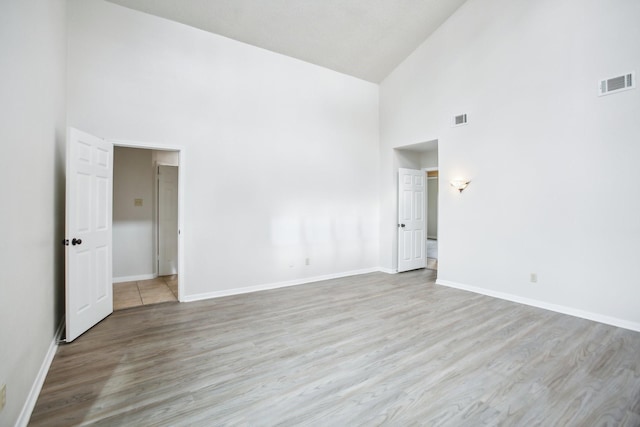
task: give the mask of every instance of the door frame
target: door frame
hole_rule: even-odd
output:
[[[185,273],[184,262],[185,258],[184,239],[185,228],[184,225],[185,210],[184,208],[186,199],[185,194],[186,150],[184,146],[177,145],[132,141],[107,139],[108,142],[112,143],[115,147],[119,147],[178,152],[178,254],[178,272],[179,276],[178,283],[178,301],[183,302],[185,297],[185,293],[187,278]]]
[[[428,200],[425,203],[425,236],[428,241],[428,222],[429,218],[428,211],[428,205],[429,207]],[[439,201],[440,193],[440,178],[438,175],[438,181],[437,204],[436,208],[437,212],[437,216],[439,219],[439,211],[440,205]],[[421,169],[426,175],[428,172],[439,171],[439,165],[434,167],[430,167]],[[426,177],[425,188],[428,186],[428,177]],[[427,258],[427,250],[425,245],[425,261]],[[436,225],[437,230],[439,227],[439,220]]]
[[[425,174],[428,172],[439,171],[439,168],[440,167],[437,166],[433,167],[421,168],[421,169]],[[428,222],[428,200],[425,204],[425,211],[426,209],[425,218],[425,222]],[[439,176],[438,179],[438,196],[437,194],[438,200],[440,195],[439,186]],[[437,210],[439,210],[439,202],[437,205]],[[426,179],[428,180],[428,176]],[[427,234],[429,233],[424,233]]]
[[[155,274],[160,275],[160,243],[161,245],[160,232],[160,180],[159,167],[173,167],[177,168],[179,176],[180,168],[179,161],[177,166],[163,162],[155,162],[154,164],[154,214],[155,221],[154,240],[155,238],[154,247],[154,253],[156,258],[155,269]],[[179,195],[179,188],[178,190],[178,197]],[[178,269],[178,275],[180,272]],[[179,249],[178,254],[179,256]]]

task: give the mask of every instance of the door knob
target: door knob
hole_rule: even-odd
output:
[[[405,226],[405,224],[398,224],[398,226],[404,228]]]
[[[82,244],[82,240],[80,239],[73,238],[71,243],[72,243],[73,246]]]

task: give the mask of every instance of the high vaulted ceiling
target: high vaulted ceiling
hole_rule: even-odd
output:
[[[379,83],[449,17],[466,0],[107,0],[123,6],[182,23],[262,48],[276,52],[372,82]]]

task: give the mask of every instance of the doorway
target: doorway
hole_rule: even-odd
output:
[[[407,169],[414,170],[416,174],[420,173],[420,178],[424,183],[424,198],[414,195],[418,202],[414,207],[423,204],[424,208],[418,209],[423,213],[424,221],[424,231],[421,242],[415,238],[411,241],[413,245],[412,254],[418,254],[422,258],[419,265],[416,259],[416,268],[425,268],[437,271],[438,263],[438,235],[437,231],[438,193],[438,139],[423,142],[394,148],[393,165],[395,170]],[[402,187],[401,179],[398,174],[397,187],[397,232],[392,252],[395,263],[393,267],[396,272],[401,272],[407,270],[403,259],[410,248],[406,245],[407,239],[402,239],[402,234],[407,227],[407,223],[401,219],[402,209],[401,203],[406,204],[406,192]]]
[[[176,150],[159,150],[149,147],[121,146],[116,143],[114,148],[113,187],[113,297],[114,311],[145,305],[179,301],[181,289],[179,275],[181,254],[179,249],[180,183],[180,152]]]
[[[114,305],[113,290],[114,275],[113,266],[114,255],[120,256],[123,249],[113,248],[113,223],[114,147],[134,148],[144,150],[174,151],[180,163],[178,187],[178,271],[184,272],[184,245],[182,237],[183,223],[185,152],[183,148],[144,143],[112,141],[69,127],[67,135],[67,148],[65,218],[65,239],[61,242],[65,247],[65,342],[71,342],[113,312]],[[125,209],[138,208],[149,205],[149,193],[144,191],[142,196],[128,194],[128,202],[123,205]],[[183,272],[177,285],[177,300],[183,300],[185,280]],[[135,223],[136,214],[145,219],[143,210],[131,214],[131,221],[123,221],[123,230]],[[147,256],[145,250],[134,255]],[[147,278],[133,277],[138,281]],[[146,221],[146,225],[153,222]]]

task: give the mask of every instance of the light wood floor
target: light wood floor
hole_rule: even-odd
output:
[[[379,273],[199,302],[146,306],[118,311],[72,343],[59,347],[29,424],[35,426],[65,426],[85,424],[111,426],[321,425],[326,426],[379,425],[405,426],[414,425],[472,426],[485,425],[532,426],[640,426],[640,333],[432,284],[434,271],[422,270],[394,275]]]
[[[115,283],[113,285],[113,298],[114,310],[118,310],[145,305],[154,304],[171,301],[178,302],[178,275],[169,275],[167,276],[160,276],[154,279],[138,281]]]

